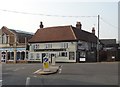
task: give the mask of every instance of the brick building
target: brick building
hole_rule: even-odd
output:
[[[25,60],[26,57],[27,59],[27,55],[25,55],[29,52],[26,52],[26,46],[27,42],[32,36],[32,34],[25,32],[17,30],[6,28],[8,27],[3,26],[0,30],[0,58],[1,62],[11,62],[15,61],[14,62],[18,61]]]

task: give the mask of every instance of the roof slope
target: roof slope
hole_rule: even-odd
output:
[[[29,43],[45,42],[54,42],[69,41],[75,41],[80,40],[92,42],[97,42],[97,38],[94,34],[87,32],[83,30],[81,30],[71,26],[59,26],[55,27],[50,27],[46,28],[38,29],[34,36],[29,40]]]
[[[84,41],[97,43],[97,37],[92,33],[82,30],[78,29],[74,27],[73,26],[73,30],[75,34],[77,39],[80,40]]]
[[[30,40],[33,35],[29,33],[21,31],[21,32],[17,30],[11,29],[9,29],[5,26],[4,26],[0,29],[2,29],[2,33],[3,31],[7,36],[8,34],[11,39],[10,40],[11,43],[14,43],[15,34],[17,37],[17,41],[20,43],[25,43],[25,36],[28,42],[29,38]]]
[[[29,33],[22,31],[14,30],[12,29],[8,29],[11,31],[16,34],[17,38],[18,37],[17,41],[20,43],[25,43],[25,38],[26,36],[27,41],[32,38],[33,35]]]
[[[33,38],[28,41],[31,42],[50,42],[53,41],[51,42],[56,41],[65,41],[72,40],[76,40],[75,36],[72,34],[74,34],[71,29],[71,26],[59,26],[57,27],[51,27],[42,29],[38,29],[34,36],[32,37]]]

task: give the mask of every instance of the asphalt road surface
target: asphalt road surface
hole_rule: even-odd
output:
[[[2,81],[2,85],[118,85],[118,64],[116,61],[115,63],[111,62],[112,63],[58,63],[55,65],[60,65],[62,66],[59,72],[55,74],[47,75],[37,75],[33,73],[36,71],[42,68],[42,64],[40,63],[18,64],[2,64],[2,80],[0,77],[0,84]]]

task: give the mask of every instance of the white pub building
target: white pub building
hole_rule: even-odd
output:
[[[43,28],[43,25],[41,21],[40,27],[29,41],[30,49],[28,55],[29,55],[28,60],[30,62],[43,62],[43,57],[47,54],[49,58],[49,61],[52,61],[52,58],[55,57],[56,62],[83,62],[92,61],[96,61],[96,55],[97,37],[95,35],[95,30],[96,29],[92,28],[92,33],[85,31],[81,29],[82,24],[79,22],[77,22],[76,27],[71,26],[59,26]]]

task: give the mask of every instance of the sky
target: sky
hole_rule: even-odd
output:
[[[63,26],[67,25],[71,25],[75,27],[77,21],[82,23],[82,28],[83,30],[91,32],[93,26],[94,27],[95,27],[96,32],[96,36],[98,36],[98,17],[96,16],[100,15],[100,31],[99,29],[100,34],[99,35],[100,39],[117,39],[118,41],[118,0],[83,0],[85,1],[81,0],[47,0],[0,0],[0,28],[3,26],[5,26],[11,29],[20,30],[24,31],[31,32],[35,33],[39,27],[40,21],[42,21],[44,26],[44,27]]]

